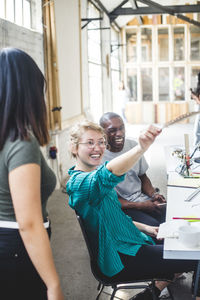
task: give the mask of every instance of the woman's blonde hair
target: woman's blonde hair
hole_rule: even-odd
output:
[[[104,129],[96,123],[87,120],[81,121],[83,122],[78,123],[71,128],[70,135],[70,151],[72,156],[75,157],[77,156],[72,152],[75,146],[77,150],[78,144],[83,133],[88,130],[92,130],[98,132],[102,134],[105,140],[106,140],[106,135]]]

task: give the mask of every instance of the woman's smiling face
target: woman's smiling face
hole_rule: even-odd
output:
[[[76,156],[77,161],[76,168],[77,169],[88,172],[94,170],[98,166],[101,164],[102,157],[104,153],[106,146],[105,139],[101,133],[90,129],[84,131],[79,141],[78,146],[76,150],[73,151]]]

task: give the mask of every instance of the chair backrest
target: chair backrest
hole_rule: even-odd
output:
[[[106,276],[103,274],[98,266],[96,259],[96,256],[93,249],[87,232],[85,227],[84,222],[81,216],[75,211],[77,219],[79,223],[84,239],[86,244],[90,259],[90,262],[91,270],[95,278],[100,282],[105,285],[110,285],[110,278]]]
[[[90,260],[93,262],[95,258],[94,256],[94,252],[91,246],[89,238],[86,230],[84,224],[84,222],[81,216],[76,212],[77,219],[79,223],[84,239],[87,247],[88,253],[89,251]]]
[[[114,296],[117,290],[122,289],[143,289],[147,287],[149,282],[150,282],[154,285],[154,279],[142,279],[126,281],[122,281],[114,280],[109,277],[105,276],[101,271],[97,264],[96,257],[94,253],[94,251],[91,245],[89,237],[82,218],[79,214],[75,211],[84,239],[86,244],[90,259],[90,262],[91,270],[93,274],[96,279],[103,287],[105,286],[112,286],[113,290],[112,294],[111,299],[114,299]],[[99,299],[99,297],[103,289],[103,288],[99,291],[99,293],[96,299]],[[166,279],[157,279],[162,281],[166,281]],[[170,293],[171,298],[172,300],[174,299]],[[137,285],[131,285],[129,284],[134,284],[137,283]],[[142,283],[143,284],[138,285],[141,281]]]

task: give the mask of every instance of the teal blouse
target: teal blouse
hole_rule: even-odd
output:
[[[153,240],[148,236],[137,229],[129,216],[125,215],[121,208],[121,205],[114,189],[114,186],[124,179],[124,175],[119,177],[111,173],[106,167],[106,163],[91,172],[84,172],[76,170],[75,171],[73,166],[69,171],[70,178],[67,184],[67,192],[69,195],[69,206],[77,211],[77,212],[83,219],[88,231],[95,250],[98,264],[102,272],[107,276],[111,277],[120,272],[124,267],[119,256],[119,252],[125,254],[135,256],[141,246],[145,244],[154,244]]]

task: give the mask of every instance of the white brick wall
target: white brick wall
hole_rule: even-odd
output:
[[[43,38],[42,34],[25,28],[17,25],[8,21],[1,19],[0,20],[0,48],[7,47],[13,47],[18,48],[26,52],[35,60],[42,72],[44,71],[43,47]]]
[[[57,157],[57,162],[51,160],[50,164],[53,165],[54,172],[57,174],[58,182],[59,180],[63,184],[68,176],[67,172],[70,167],[74,165],[74,160],[71,156],[69,152],[69,128],[65,130],[61,131],[54,135],[52,135],[51,142],[51,146],[54,143],[58,150]]]

